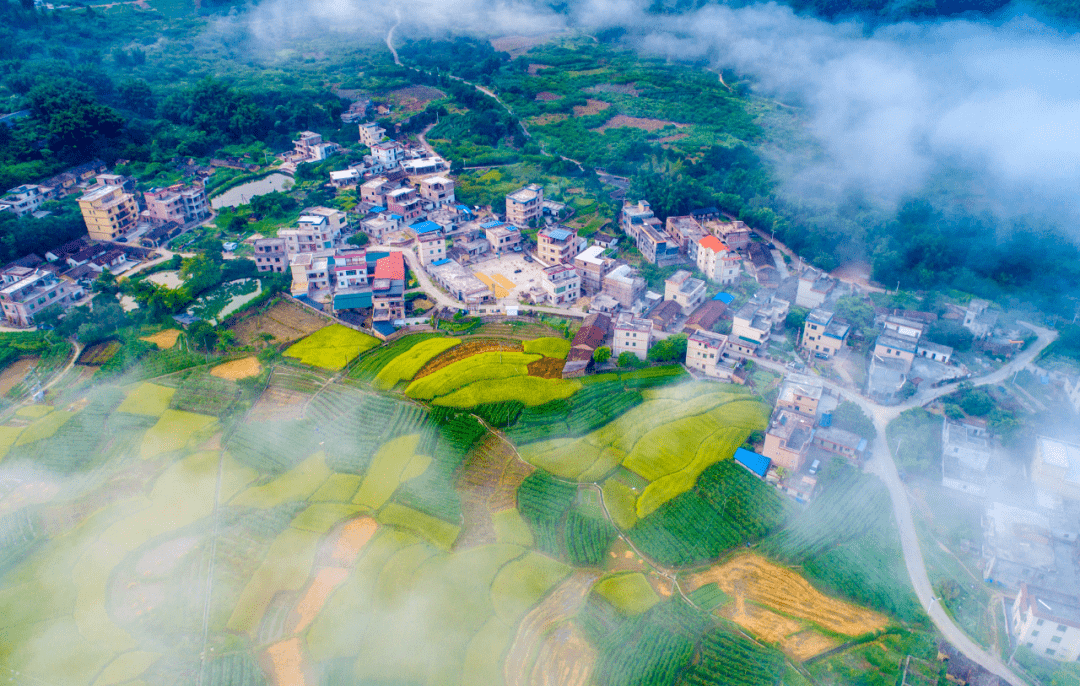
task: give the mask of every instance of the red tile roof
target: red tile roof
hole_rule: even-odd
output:
[[[708,235],[699,240],[699,246],[702,248],[708,248],[716,252],[722,252],[729,251],[729,249],[720,239],[713,235]]]
[[[381,258],[377,260],[374,275],[374,279],[391,279],[404,280],[405,276],[405,267],[402,253],[398,252],[392,252],[386,257]]]

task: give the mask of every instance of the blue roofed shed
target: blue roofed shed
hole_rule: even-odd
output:
[[[335,294],[333,304],[334,310],[359,309],[372,307],[372,295],[371,291],[362,291],[362,292]]]
[[[566,240],[574,234],[572,232],[565,229],[552,229],[547,232],[547,234],[551,239],[555,240],[562,241]]]
[[[501,221],[490,221],[479,224],[481,229],[488,229],[497,227],[501,226],[505,223]]]
[[[766,476],[771,463],[771,459],[752,451],[742,448],[738,448],[734,455],[735,461],[742,465],[752,472],[763,478]]]
[[[411,230],[418,235],[429,233],[442,230],[442,227],[438,224],[429,220],[424,220],[426,221],[419,222],[410,226]]]
[[[729,305],[733,302],[734,296],[727,293],[722,292],[714,296],[713,300],[717,300]]]

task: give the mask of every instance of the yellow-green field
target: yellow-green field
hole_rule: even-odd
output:
[[[289,347],[284,354],[297,359],[302,363],[334,371],[342,369],[352,360],[364,352],[379,345],[379,340],[373,337],[339,324],[333,324],[319,330]]]

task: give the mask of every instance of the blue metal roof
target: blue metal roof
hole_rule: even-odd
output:
[[[489,222],[486,222],[479,225],[483,229],[495,228],[504,224],[504,222],[500,221],[493,221]]]
[[[572,232],[565,229],[553,229],[547,232],[547,233],[550,238],[556,240],[565,240],[572,236]]]
[[[429,220],[425,220],[412,225],[411,225],[410,229],[417,234],[423,234],[441,230],[443,228],[438,224]]]
[[[371,212],[377,213],[381,213],[386,211],[388,209],[384,206],[382,206],[376,205],[371,208]]]
[[[388,215],[390,219],[394,219],[400,221],[404,218],[400,215],[394,214],[390,214]]]
[[[389,256],[390,252],[367,252],[365,256],[366,262],[371,263],[375,262],[379,259]]]
[[[451,262],[451,260],[449,259],[444,258],[444,259],[437,260],[432,262],[430,266],[441,266],[447,264]]]
[[[771,463],[770,459],[754,452],[739,447],[735,452],[734,459],[752,472],[761,477],[765,477]]]
[[[733,295],[726,293],[722,292],[714,296],[713,300],[717,300],[722,302],[726,304],[730,304],[735,299]]]
[[[826,428],[830,427],[832,423],[832,413],[823,413],[819,423],[821,427]]]
[[[356,309],[372,307],[372,293],[368,291],[354,293],[338,294],[334,295],[334,310],[352,309]]]

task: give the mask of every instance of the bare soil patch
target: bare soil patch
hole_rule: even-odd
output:
[[[119,341],[112,340],[101,342],[84,348],[77,361],[77,364],[99,366],[111,360],[114,355],[120,350],[121,344]]]
[[[505,441],[490,433],[482,442],[471,451],[460,471],[454,487],[461,493],[463,517],[463,529],[455,545],[458,550],[495,542],[495,535],[491,514],[516,507],[516,492],[524,478],[534,471],[533,467],[519,460],[513,448]]]
[[[274,342],[279,343],[297,340],[314,332],[330,323],[328,319],[312,312],[300,305],[288,300],[282,300],[265,312],[261,314],[244,318],[230,329],[236,336],[239,343],[243,345],[250,345],[259,340],[260,334],[266,333],[271,335]]]
[[[514,35],[497,38],[490,41],[493,48],[499,52],[507,52],[513,59],[528,52],[532,48],[547,42],[559,34],[542,34],[535,36],[528,36]]]
[[[535,100],[542,102],[547,102],[556,101],[561,99],[565,97],[552,92],[544,91],[539,93],[535,96]]]
[[[528,74],[534,76],[538,74],[541,70],[550,69],[554,67],[552,65],[538,64],[533,63],[528,65]]]
[[[0,372],[0,395],[5,395],[18,383],[24,379],[25,375],[38,363],[39,357],[24,357],[15,361],[9,365]]]
[[[252,407],[250,417],[252,421],[266,422],[271,421],[281,421],[302,418],[303,408],[311,396],[307,394],[283,388],[270,386],[260,397],[256,404]]]
[[[533,362],[527,365],[528,375],[541,378],[554,379],[562,379],[562,370],[565,364],[565,359],[544,357],[539,360]]]
[[[155,344],[162,350],[172,348],[176,343],[181,331],[177,329],[166,329],[150,336],[142,337],[140,340],[146,341]]]
[[[396,104],[399,109],[404,109],[409,112],[416,112],[424,109],[429,102],[445,97],[445,92],[427,86],[419,85],[400,89],[388,93],[387,97]]]
[[[668,126],[684,127],[689,125],[663,120],[646,118],[632,117],[625,115],[616,115],[599,127],[590,130],[597,132],[602,133],[609,129],[627,127],[632,128],[636,128],[650,132],[660,130]]]
[[[241,379],[256,376],[261,372],[261,365],[256,357],[247,357],[222,364],[215,367],[210,371],[211,375],[217,377],[235,381]]]
[[[569,116],[563,113],[557,113],[553,114],[547,114],[533,117],[528,120],[529,125],[534,126],[543,126],[567,120]]]
[[[575,106],[573,110],[575,118],[597,114],[611,107],[611,104],[605,101],[593,99],[589,98],[585,106]]]

